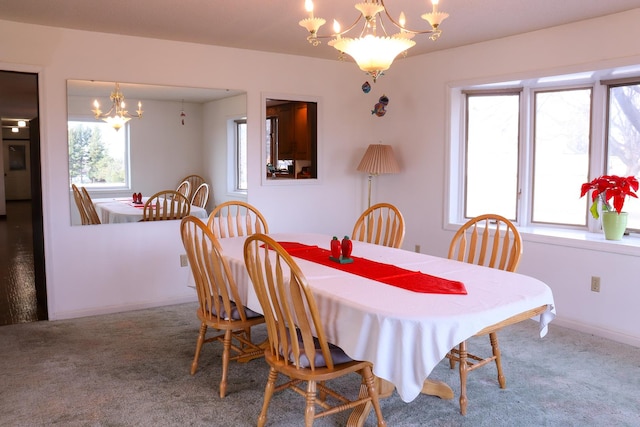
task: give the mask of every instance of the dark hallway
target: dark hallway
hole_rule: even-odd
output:
[[[32,205],[30,201],[7,201],[7,217],[0,220],[0,325],[4,325],[42,320],[48,318],[44,307],[38,307],[35,283],[32,220]]]
[[[0,70],[0,117],[2,121],[2,151],[0,156],[3,173],[0,180],[0,325],[29,322],[48,319],[47,307],[44,252],[40,147],[38,74],[18,71]]]

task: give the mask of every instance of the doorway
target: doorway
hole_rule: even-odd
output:
[[[0,117],[2,121],[2,130],[0,158],[3,171],[0,182],[0,325],[46,320],[48,316],[45,276],[44,243],[40,150],[40,137],[38,111],[38,74],[34,73],[0,70]]]

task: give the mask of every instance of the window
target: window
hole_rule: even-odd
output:
[[[235,191],[247,191],[248,187],[247,180],[247,123],[245,119],[235,121],[235,146],[236,166]]]
[[[625,82],[608,82],[608,110],[606,164],[607,174],[623,176],[640,176],[640,78]],[[640,199],[627,198],[623,209],[629,213],[627,225],[628,229],[640,230]]]
[[[520,93],[516,92],[474,94],[467,94],[467,125],[465,199],[465,217],[469,218],[490,212],[499,214],[515,221],[518,184],[519,115]]]
[[[453,89],[452,108],[451,185],[454,190],[450,202],[450,222],[460,223],[471,217],[490,212],[502,215],[522,226],[545,226],[599,231],[600,221],[592,219],[588,209],[591,204],[589,197],[579,198],[581,184],[601,175],[640,176],[640,77],[607,81],[602,78],[614,74],[616,69],[595,72],[460,88]],[[627,198],[624,210],[629,212],[628,231],[640,232],[640,199]]]
[[[577,88],[579,89],[534,91],[534,119],[532,201],[532,223],[586,225],[585,200],[579,199],[576,195],[582,184],[588,180],[589,172],[589,147],[591,123],[591,88]]]
[[[69,161],[70,183],[84,186],[95,189],[113,189],[129,187],[128,161],[128,125],[117,131],[110,125],[101,121],[68,121]]]

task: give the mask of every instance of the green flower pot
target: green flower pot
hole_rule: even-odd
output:
[[[602,216],[602,225],[605,235],[605,239],[610,240],[621,240],[624,233],[626,229],[628,213],[626,212],[622,212],[619,214],[614,211],[609,212],[603,212],[601,218]]]

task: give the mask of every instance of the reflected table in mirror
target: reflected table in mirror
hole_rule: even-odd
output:
[[[143,202],[139,204],[135,204],[130,197],[128,198],[104,198],[94,199],[93,202],[102,224],[117,223],[128,223],[141,221],[143,217],[144,203],[149,198],[142,198]],[[206,209],[191,204],[190,215],[206,220],[208,216]]]

